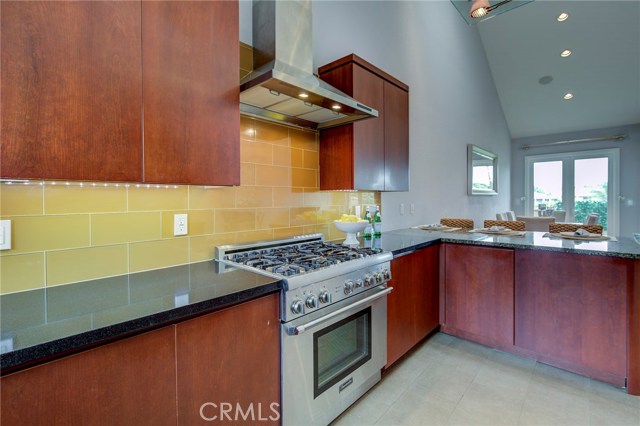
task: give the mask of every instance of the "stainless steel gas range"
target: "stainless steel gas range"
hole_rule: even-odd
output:
[[[283,240],[241,245],[216,247],[216,259],[220,262],[278,278],[284,282],[284,289],[281,295],[281,340],[282,404],[281,411],[283,425],[327,425],[378,381],[382,367],[386,364],[386,295],[393,290],[386,283],[391,279],[390,264],[392,254],[375,249],[353,248],[325,242],[322,233]]]

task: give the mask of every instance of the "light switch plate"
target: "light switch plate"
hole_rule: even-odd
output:
[[[7,250],[11,249],[12,234],[11,231],[11,220],[0,220],[0,250]]]
[[[174,214],[174,236],[188,235],[188,214]]]

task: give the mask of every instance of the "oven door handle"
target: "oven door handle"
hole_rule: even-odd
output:
[[[393,291],[393,287],[387,287],[386,289],[342,308],[302,325],[295,327],[290,327],[287,331],[289,335],[298,335],[303,333],[309,329],[334,317],[375,300],[385,296]]]

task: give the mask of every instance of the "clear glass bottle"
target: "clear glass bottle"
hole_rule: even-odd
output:
[[[373,219],[371,215],[370,206],[366,206],[366,211],[364,216],[364,220],[368,222],[364,230],[363,237],[366,241],[372,238],[372,231]]]
[[[375,211],[373,219],[373,233],[374,237],[378,238],[381,237],[382,227],[382,222],[380,210],[378,206],[375,206]]]

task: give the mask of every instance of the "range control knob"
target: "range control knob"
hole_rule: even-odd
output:
[[[312,293],[308,295],[305,301],[305,304],[308,308],[313,309],[317,307],[318,303],[318,299],[316,295]]]
[[[373,285],[375,281],[374,277],[368,274],[367,274],[364,279],[364,285],[365,287],[369,287]]]
[[[364,284],[363,280],[361,279],[357,279],[355,283],[355,288],[362,288]]]
[[[322,290],[319,294],[318,297],[319,301],[324,304],[329,303],[331,299],[330,297],[330,293],[326,290]]]
[[[385,279],[386,280],[391,280],[391,274],[390,270],[386,269],[384,269],[383,272],[382,272]]]
[[[352,293],[354,284],[353,281],[349,280],[350,281],[346,281],[344,285],[344,293],[347,295]]]
[[[375,279],[377,284],[382,284],[384,281],[384,277],[382,273],[380,272],[379,272],[375,274]]]
[[[292,313],[297,314],[302,314],[304,310],[304,306],[302,301],[298,299],[295,299],[291,304],[291,309]]]

